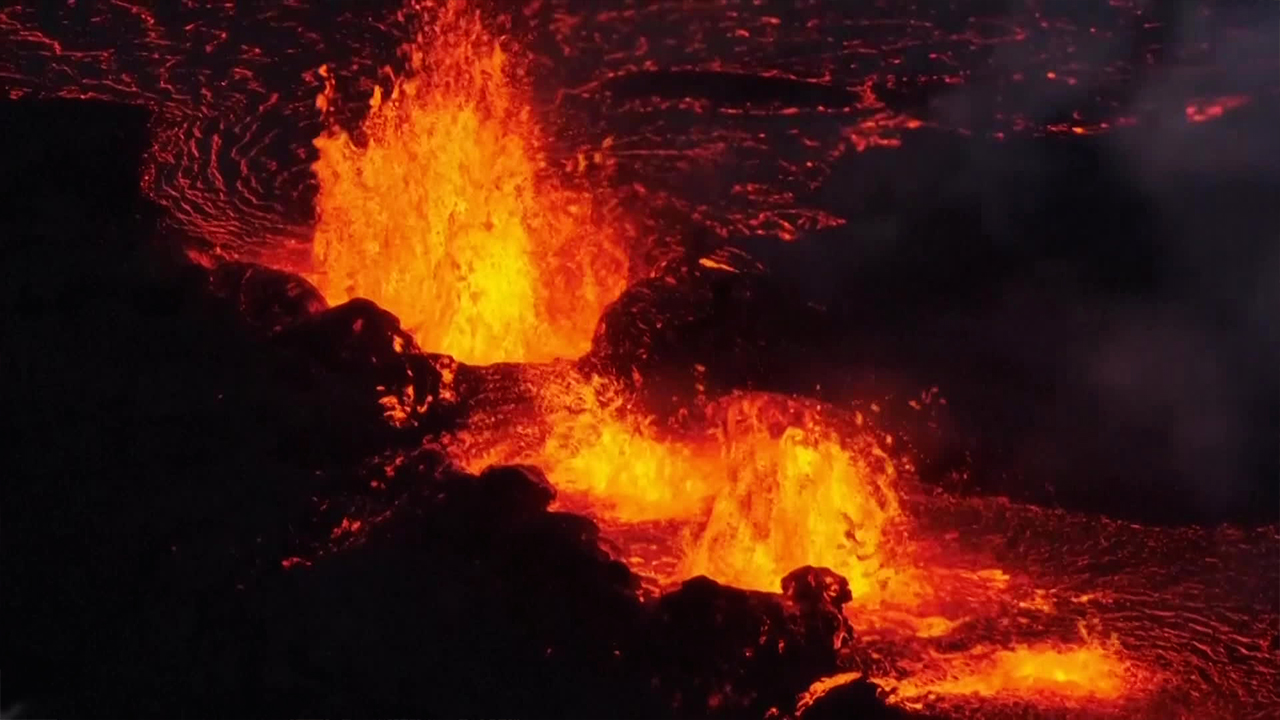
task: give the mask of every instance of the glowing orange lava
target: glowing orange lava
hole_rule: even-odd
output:
[[[540,442],[518,448],[509,445],[466,457],[473,470],[493,462],[528,462],[542,466],[569,502],[610,523],[625,525],[658,522],[677,523],[678,568],[662,579],[669,582],[704,574],[728,585],[778,592],[781,578],[792,569],[808,564],[829,566],[847,577],[856,598],[882,594],[895,574],[884,560],[903,520],[894,485],[895,471],[889,459],[866,435],[843,439],[815,403],[760,393],[736,394],[696,409],[701,420],[686,427],[660,427],[653,418],[629,408],[613,383],[569,374],[534,383],[541,405],[536,422],[545,434]],[[527,439],[531,432],[507,426],[506,434]]]
[[[946,673],[935,678],[926,674],[897,683],[885,682],[886,686],[913,705],[919,705],[919,699],[932,695],[966,695],[985,696],[1014,695],[1023,697],[1038,695],[1100,699],[1116,699],[1127,690],[1128,664],[1121,659],[1115,649],[1094,642],[1075,646],[1045,643],[1032,646],[1020,645],[1011,649],[981,647],[962,653],[935,656],[934,660],[940,668],[946,667]]]
[[[668,586],[699,574],[736,587],[777,592],[782,575],[805,564],[829,567],[849,579],[853,600],[846,613],[860,635],[906,652],[890,673],[875,678],[902,706],[918,708],[936,703],[937,698],[1008,697],[1054,705],[1109,702],[1140,690],[1120,647],[1088,638],[1050,637],[1036,642],[974,643],[970,633],[985,622],[1019,613],[1048,621],[1058,612],[1044,590],[1018,586],[1009,574],[999,568],[961,569],[947,566],[921,552],[940,543],[919,536],[902,502],[899,475],[869,428],[814,401],[762,393],[738,393],[713,401],[700,399],[674,423],[662,423],[634,407],[615,383],[553,368],[532,369],[526,377],[539,408],[527,419],[508,417],[486,431],[499,437],[480,438],[464,431],[452,449],[474,470],[494,462],[533,463],[545,469],[567,507],[596,517],[632,567]]]
[[[1073,637],[1050,593],[991,565],[989,558],[959,558],[938,538],[926,536],[909,510],[902,479],[873,429],[818,402],[762,393],[737,393],[713,401],[701,397],[671,419],[656,418],[615,381],[582,374],[568,363],[531,364],[578,356],[588,349],[601,311],[625,288],[627,261],[611,204],[572,185],[572,173],[553,166],[528,100],[519,61],[461,0],[418,6],[432,21],[409,50],[411,75],[396,82],[388,97],[375,93],[358,139],[335,126],[317,140],[319,188],[312,279],[331,302],[366,296],[400,316],[420,345],[474,365],[521,360],[519,401],[491,410],[480,403],[469,409],[468,425],[445,441],[454,457],[474,471],[496,462],[540,465],[559,491],[559,506],[596,518],[624,561],[665,588],[697,574],[740,588],[777,592],[783,575],[804,564],[828,567],[847,578],[854,598],[845,611],[864,642],[891,648],[868,653],[879,666],[873,678],[906,708],[936,707],[940,698],[1011,698],[1055,706],[1104,703],[1140,695],[1139,671],[1117,644]],[[800,708],[859,672],[817,682]],[[389,420],[403,417],[410,398],[386,402]],[[1007,630],[992,642],[991,627]]]
[[[741,587],[775,590],[783,573],[808,564],[830,567],[845,575],[854,594],[861,598],[884,591],[891,575],[885,563],[888,542],[904,519],[898,505],[892,463],[865,435],[847,445],[815,410],[794,401],[782,401],[771,396],[744,395],[716,408],[719,421],[713,436],[718,447],[719,475],[726,482],[713,499],[707,520],[688,547],[683,570],[689,575],[704,574]]]
[[[1253,100],[1249,95],[1233,95],[1208,99],[1191,101],[1185,108],[1187,122],[1200,123],[1218,119],[1227,113],[1249,104]]]
[[[315,142],[321,155],[313,168],[319,183],[312,280],[331,303],[364,296],[394,311],[423,348],[450,354],[465,362],[536,361],[578,356],[589,348],[597,317],[625,286],[627,263],[606,203],[593,194],[566,186],[551,171],[546,144],[526,98],[522,68],[501,40],[487,32],[478,13],[460,0],[423,3],[415,9],[431,19],[410,49],[410,75],[397,81],[387,99],[376,90],[359,140],[335,125]],[[322,109],[330,103],[330,91],[318,100]]]
[[[878,677],[874,679],[898,705],[917,710],[947,708],[949,714],[966,714],[961,710],[967,702],[1004,699],[1024,702],[1033,698],[1043,705],[1072,708],[1088,705],[1095,707],[1122,699],[1129,693],[1142,690],[1142,675],[1126,661],[1115,647],[1087,639],[1083,644],[1072,646],[1057,643],[1021,644],[1011,648],[980,646],[961,652],[932,654],[915,668],[915,674],[902,679]],[[797,710],[800,715],[822,696],[841,686],[864,677],[861,672],[848,672],[815,681],[797,701]]]

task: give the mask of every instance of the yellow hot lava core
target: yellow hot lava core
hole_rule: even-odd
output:
[[[313,167],[319,186],[311,279],[331,303],[362,296],[394,311],[421,346],[474,364],[576,357],[587,350],[600,312],[624,287],[628,266],[605,202],[585,190],[568,188],[551,170],[543,136],[527,101],[520,67],[502,41],[488,33],[478,13],[459,0],[418,6],[431,20],[409,48],[410,74],[397,82],[386,100],[376,91],[362,127],[363,143],[335,125],[315,141],[320,157]]]

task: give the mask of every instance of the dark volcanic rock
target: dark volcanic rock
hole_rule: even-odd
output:
[[[903,720],[912,716],[901,710],[887,706],[878,698],[879,688],[865,678],[860,678],[835,687],[810,700],[808,704],[795,713],[796,720]]]
[[[787,575],[785,596],[725,587],[703,576],[687,581],[676,591],[663,596],[657,603],[650,629],[656,690],[669,702],[676,716],[762,717],[772,709],[784,710],[793,706],[796,699],[815,679],[838,673],[837,656],[852,640],[852,630],[839,611],[843,603],[851,599],[845,579],[822,568],[803,568]],[[874,710],[880,704],[872,698],[866,709]]]
[[[375,408],[385,398],[394,397],[401,423],[421,418],[432,409],[440,392],[442,375],[434,359],[419,352],[412,337],[402,330],[397,317],[368,300],[355,299],[304,318],[288,326],[274,336],[274,343],[292,353],[312,373],[340,382],[344,388],[366,394],[369,408]]]
[[[282,344],[295,347],[322,363],[339,370],[363,370],[403,365],[403,355],[415,348],[412,338],[401,329],[398,318],[369,300],[355,299],[314,315],[292,328],[280,339]]]
[[[847,580],[830,569],[807,566],[793,571],[782,579],[784,605],[792,626],[800,637],[799,645],[802,651],[812,651],[816,654],[801,664],[815,666],[834,664],[838,658],[840,650],[848,646],[853,638],[853,628],[842,612],[843,605],[853,599]]]
[[[273,334],[325,310],[328,306],[320,292],[301,276],[247,262],[231,262],[219,265],[210,272],[210,285],[212,293],[229,301],[234,305],[248,324],[269,334]]]
[[[93,225],[105,243],[120,241],[115,250],[142,242],[143,236],[117,236],[115,232],[134,224],[145,203],[139,190],[143,155],[150,147],[150,110],[142,106],[96,101],[53,100],[35,101],[0,102],[0,133],[5,149],[0,155],[0,222],[22,223],[32,228],[51,230]],[[69,236],[55,231],[46,234],[44,239],[66,248]],[[10,242],[24,238],[10,236]]]
[[[803,381],[803,351],[822,342],[822,311],[786,294],[755,261],[743,253],[722,249],[700,258],[693,255],[664,265],[649,278],[630,286],[604,313],[597,328],[591,352],[581,360],[588,370],[611,375],[627,382],[637,381],[652,404],[660,404],[674,394],[686,399],[692,396],[696,384],[704,384],[709,394],[794,380]],[[695,365],[704,369],[695,375]]]
[[[541,470],[532,466],[493,466],[481,472],[477,479],[481,494],[485,497],[487,511],[503,521],[512,520],[519,521],[545,511],[555,498],[556,492]],[[496,504],[495,500],[504,500],[501,505]]]
[[[300,667],[285,656],[277,664],[306,673],[281,690],[280,711],[374,715],[479,716],[656,716],[661,708],[648,701],[643,677],[632,654],[642,609],[637,596],[638,582],[624,566],[610,559],[598,547],[598,529],[584,518],[545,511],[552,492],[538,472],[516,467],[493,468],[476,477],[447,466],[435,466],[416,478],[415,488],[388,517],[373,526],[359,545],[288,573],[281,591],[267,594],[270,609],[263,620],[282,644],[305,649],[313,664]]]

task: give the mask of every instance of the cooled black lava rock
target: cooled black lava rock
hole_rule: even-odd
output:
[[[296,347],[306,352],[317,361],[339,370],[367,370],[402,366],[404,354],[415,347],[411,336],[401,330],[398,318],[369,300],[357,298],[313,316],[293,327],[280,341],[284,344]]]
[[[801,637],[800,647],[805,651],[812,651],[816,654],[803,664],[814,666],[832,664],[838,660],[841,651],[853,641],[853,628],[842,612],[843,605],[852,600],[852,594],[847,579],[829,569],[806,566],[790,572],[782,580],[784,607],[791,621],[791,625]]]
[[[555,498],[556,492],[541,470],[532,466],[491,466],[480,473],[477,479],[478,491],[485,498],[488,512],[504,521],[525,519],[533,515],[545,512]]]
[[[210,272],[210,288],[213,294],[231,302],[248,324],[269,334],[273,334],[313,316],[328,308],[328,304],[314,286],[298,275],[252,263],[230,262],[219,265]]]
[[[412,337],[402,330],[397,317],[368,300],[358,298],[306,317],[287,326],[274,336],[275,343],[294,354],[307,372],[342,383],[343,387],[366,394],[368,410],[378,409],[383,398],[394,397],[396,406],[406,419],[419,419],[433,409],[440,391],[442,375],[436,364],[436,358],[419,352]]]
[[[691,256],[665,264],[650,277],[632,285],[605,312],[598,324],[590,353],[580,361],[587,370],[617,377],[644,390],[655,410],[673,394],[687,400],[701,383],[712,394],[794,379],[803,347],[821,340],[821,311],[787,295],[751,258],[742,253],[723,249],[700,258]]]
[[[880,688],[865,678],[859,678],[830,689],[796,712],[794,716],[798,720],[901,720],[913,716],[899,709],[885,705],[878,697]]]
[[[281,691],[280,710],[373,715],[576,717],[610,715],[652,717],[658,715],[633,652],[642,618],[637,581],[626,568],[600,551],[596,525],[585,518],[545,511],[553,493],[538,472],[518,467],[494,467],[476,477],[445,464],[424,467],[392,513],[368,526],[358,544],[290,571],[263,596],[270,608],[264,619],[276,641],[313,659],[308,666],[283,658],[279,664],[306,673]]]
[[[656,690],[667,700],[676,716],[763,717],[772,710],[785,711],[814,680],[839,672],[838,655],[852,643],[852,629],[841,613],[841,606],[851,598],[846,579],[826,569],[806,567],[789,574],[784,582],[785,595],[748,591],[721,585],[706,577],[693,578],[657,601],[649,633]],[[871,712],[883,707],[873,696],[864,708]]]

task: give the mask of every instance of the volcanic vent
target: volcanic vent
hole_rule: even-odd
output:
[[[125,100],[153,110],[142,182],[162,221],[154,231],[141,223],[133,199],[111,201],[119,219],[62,217],[48,208],[96,193],[83,183],[24,187],[14,265],[42,270],[11,286],[6,308],[26,321],[16,406],[32,408],[12,498],[32,511],[4,526],[22,575],[6,602],[5,679],[16,676],[17,700],[65,716],[121,707],[149,712],[690,717],[1269,717],[1276,709],[1277,525],[1234,508],[1193,519],[1143,514],[1155,491],[1123,479],[1135,466],[1097,459],[1119,446],[1079,438],[1139,431],[1107,414],[1079,421],[1076,375],[1092,362],[1119,404],[1149,401],[1128,381],[1133,334],[1117,317],[1148,317],[1114,297],[1170,298],[1140,240],[1171,229],[1135,207],[1183,200],[1189,228],[1237,207],[1242,237],[1273,229],[1250,206],[1274,178],[1241,171],[1230,200],[1197,175],[1227,131],[1267,148],[1253,126],[1274,109],[1276,87],[1200,74],[1153,101],[1127,80],[1141,58],[1111,51],[1117,37],[1151,30],[1140,6],[1013,13],[844,9],[819,3],[583,8],[551,1],[508,12],[457,0],[342,12],[295,2],[250,20],[274,44],[299,35],[319,51],[282,80],[249,35],[233,42],[222,12],[139,6],[4,11],[1,29],[24,49],[8,125],[23,144],[42,148],[67,112],[26,97],[50,94]],[[1168,104],[1187,150],[1177,188],[1147,186],[1108,165],[1169,119]],[[123,153],[112,140],[86,153],[16,155],[13,175],[85,177],[87,157]],[[130,53],[78,47],[75,27],[116,23],[142,29]],[[207,62],[172,56],[176,30],[206,37]],[[1101,498],[1066,481],[1084,465],[1118,487]],[[144,130],[99,105],[86,122]],[[1164,67],[1178,68],[1198,46],[1177,43]],[[1197,461],[1204,442],[1155,454]],[[1070,241],[1093,232],[1105,239],[1080,251]],[[1031,475],[1056,469],[1052,492]],[[975,197],[949,183],[984,183]],[[1238,68],[1257,60],[1244,41]]]

